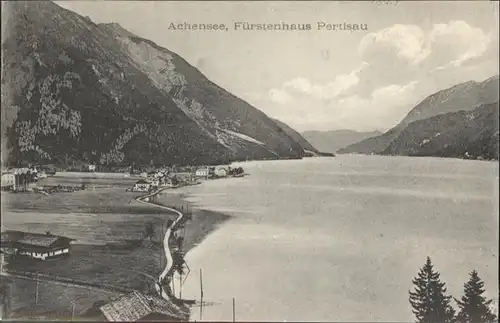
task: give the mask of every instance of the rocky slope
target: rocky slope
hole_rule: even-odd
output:
[[[176,54],[148,40],[133,35],[116,24],[96,25],[89,19],[62,8],[51,2],[16,1],[3,5],[2,56],[2,160],[13,164],[23,162],[66,164],[83,163],[96,163],[101,165],[150,164],[197,164],[226,162],[230,160],[272,158],[301,158],[304,154],[303,148],[262,112],[218,86]]]
[[[358,132],[353,130],[349,130],[345,129],[346,130],[322,131],[306,131],[302,133],[302,136],[315,147],[321,151],[334,153],[338,150],[360,141],[369,138],[378,136],[382,134],[382,133],[378,131],[368,132]]]
[[[497,102],[499,99],[498,91],[499,83],[499,76],[494,76],[482,82],[477,82],[471,81],[459,84],[447,89],[438,92],[426,98],[410,111],[404,119],[397,125],[385,133],[379,136],[363,140],[338,151],[340,153],[351,153],[376,154],[385,151],[392,141],[398,137],[410,123],[416,121],[451,112],[464,111],[470,111],[482,105]]]
[[[382,154],[392,155],[425,156],[454,157],[472,159],[498,159],[499,128],[498,119],[498,102],[491,104],[483,105],[471,111],[465,111],[453,112],[410,123],[396,139],[391,142],[389,146]]]

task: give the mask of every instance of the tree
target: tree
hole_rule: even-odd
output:
[[[460,300],[455,299],[460,309],[460,311],[457,317],[458,322],[469,323],[487,323],[496,321],[496,316],[491,311],[489,307],[493,300],[488,300],[481,295],[485,292],[484,283],[478,275],[478,271],[474,270],[469,274],[470,276],[469,281],[464,284],[464,296],[462,296]]]
[[[150,242],[154,236],[155,232],[154,225],[152,222],[147,222],[145,228],[145,238],[147,238]]]
[[[440,274],[432,268],[433,266],[429,257],[427,257],[426,263],[420,270],[417,276],[412,281],[415,286],[414,291],[409,291],[409,300],[413,309],[412,311],[416,317],[416,322],[421,323],[443,323],[454,322],[455,311],[450,304],[451,296],[446,296],[446,290],[445,283],[440,281]]]

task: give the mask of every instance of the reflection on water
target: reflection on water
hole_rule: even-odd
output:
[[[199,268],[203,269],[204,299],[221,304],[204,308],[202,320],[232,320],[232,297],[236,300],[236,320],[262,320],[371,321],[376,320],[405,321],[413,320],[407,297],[412,279],[429,254],[453,295],[459,297],[470,270],[477,269],[484,280],[490,297],[498,294],[497,201],[498,163],[444,159],[365,156],[341,156],[334,158],[316,158],[297,161],[274,161],[242,163],[250,177],[206,182],[202,185],[183,189],[191,201],[200,207],[224,212],[235,216],[188,254],[187,259],[192,271],[182,291],[183,297],[200,299]],[[200,320],[199,313],[195,308],[192,319]]]

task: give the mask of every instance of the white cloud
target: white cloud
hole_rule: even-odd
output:
[[[426,45],[426,36],[423,30],[419,27],[415,25],[405,25],[397,24],[381,30],[377,32],[368,34],[361,40],[358,51],[362,59],[369,60],[372,55],[387,55],[386,59],[394,56],[410,64],[417,64],[427,57],[430,52]]]
[[[276,105],[268,111],[272,116],[290,124],[300,131],[314,129],[322,130],[341,129],[352,129],[362,131],[385,130],[398,123],[415,104],[419,98],[416,93],[417,81],[413,81],[402,85],[393,84],[375,89],[368,97],[363,97],[356,94],[342,98],[338,97],[326,103],[322,100],[304,96],[297,98],[284,107],[283,105]]]
[[[463,21],[452,21],[433,25],[432,29],[426,33],[419,26],[397,24],[365,36],[359,44],[358,51],[362,59],[370,63],[382,63],[390,64],[392,60],[396,59],[411,65],[425,65],[432,69],[439,69],[450,66],[458,67],[467,61],[474,58],[479,57],[485,53],[492,40],[493,36],[485,32],[481,28],[473,27]]]
[[[389,129],[395,125],[420,101],[432,93],[449,86],[470,80],[476,76],[485,78],[494,74],[496,69],[491,66],[498,66],[491,58],[498,54],[493,45],[498,43],[498,35],[470,25],[463,21],[451,21],[432,25],[426,30],[414,25],[404,25],[398,24],[369,34],[362,38],[358,47],[358,53],[363,63],[357,68],[348,73],[337,76],[328,82],[320,84],[312,82],[308,77],[299,77],[284,83],[280,88],[274,89],[270,92],[271,101],[276,102],[269,111],[276,117],[300,129],[320,129],[325,130],[347,128],[359,130]]]
[[[463,21],[453,21],[446,24],[435,24],[429,35],[429,42],[430,46],[436,49],[438,48],[447,49],[447,51],[451,57],[449,62],[439,66],[436,68],[439,69],[450,67],[456,67],[460,66],[467,61],[481,56],[486,52],[493,39],[493,34],[484,32],[481,28],[472,27]],[[441,55],[438,51],[433,55]]]
[[[303,77],[296,78],[286,82],[278,89],[272,89],[269,94],[272,101],[283,104],[288,103],[294,95],[299,94],[309,96],[314,99],[323,100],[328,100],[336,97],[358,84],[360,80],[358,74],[368,65],[364,61],[361,65],[349,73],[336,76],[332,81],[324,84],[315,84]]]

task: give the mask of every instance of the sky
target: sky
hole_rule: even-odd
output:
[[[498,74],[499,37],[498,30],[498,2],[486,1],[407,1],[382,3],[366,1],[353,2],[313,1],[295,2],[247,1],[210,2],[142,1],[55,1],[61,6],[90,18],[97,23],[116,22],[126,29],[180,55],[214,82],[261,110],[269,116],[281,120],[299,131],[350,129],[360,131],[387,130],[394,126],[417,104],[432,93],[469,80],[481,81]],[[233,27],[238,21],[253,24],[310,24],[311,30],[237,30]],[[229,28],[219,31],[169,29],[170,23],[205,24],[224,24]],[[327,30],[326,24],[344,24],[359,25],[359,30]],[[319,30],[318,23],[323,23],[325,27]]]

